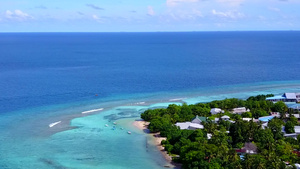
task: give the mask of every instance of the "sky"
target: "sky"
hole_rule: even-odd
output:
[[[271,30],[300,30],[300,0],[83,0],[0,0],[0,32],[138,32],[161,31],[248,31]]]

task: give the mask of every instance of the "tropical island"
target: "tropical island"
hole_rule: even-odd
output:
[[[278,97],[271,94],[265,95],[252,96],[245,100],[233,98],[232,99],[218,100],[207,103],[200,103],[193,105],[182,104],[182,105],[171,104],[166,108],[150,109],[141,114],[141,118],[149,123],[148,128],[151,133],[156,133],[165,138],[161,143],[167,153],[172,157],[172,162],[181,163],[184,169],[250,169],[274,169],[295,168],[299,168],[300,142],[299,109],[298,98],[295,94],[294,99],[290,100],[290,94],[285,93],[283,96]],[[292,104],[286,104],[291,102],[295,102]]]

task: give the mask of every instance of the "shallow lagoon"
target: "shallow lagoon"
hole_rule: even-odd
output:
[[[149,136],[133,127],[131,123],[134,119],[138,119],[141,112],[149,108],[164,107],[171,103],[181,104],[185,102],[189,104],[233,97],[246,98],[253,95],[270,93],[279,94],[286,92],[300,92],[299,83],[300,76],[299,72],[300,32],[294,31],[286,32],[200,32],[178,33],[34,33],[0,34],[0,168],[16,169],[39,168],[105,168],[162,168],[167,163],[154,146],[151,146]],[[81,112],[103,108],[103,111],[85,114]],[[117,121],[116,130],[112,130],[112,121]],[[60,123],[50,128],[49,124],[60,121]],[[126,134],[127,130],[133,131],[131,135]]]
[[[6,113],[1,120],[0,138],[1,140],[0,151],[2,151],[0,164],[1,168],[88,168],[114,168],[118,169],[127,168],[164,168],[168,163],[154,145],[151,141],[151,136],[136,128],[131,124],[135,119],[139,119],[140,113],[149,108],[154,108],[165,107],[170,104],[175,104],[203,102],[219,99],[235,97],[240,98],[245,98],[252,95],[272,93],[279,94],[288,91],[300,92],[299,82],[287,82],[281,84],[267,83],[251,84],[251,86],[224,86],[222,91],[210,90],[213,95],[209,95],[209,91],[205,90],[205,95],[200,91],[198,97],[195,91],[175,93],[166,94],[159,98],[160,95],[148,97],[148,99],[146,94],[143,100],[122,100],[109,103],[72,103],[74,104],[38,108],[24,112],[16,112],[12,114]],[[102,111],[85,114],[80,112],[100,108],[104,108]],[[49,124],[59,121],[62,121],[50,129]],[[47,110],[48,113],[39,113],[39,110]],[[117,123],[114,131],[113,129],[113,121]],[[131,131],[131,136],[126,132]],[[226,93],[227,88],[231,89]],[[50,113],[52,109],[53,114]]]

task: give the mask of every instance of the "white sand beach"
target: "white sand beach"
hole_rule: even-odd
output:
[[[168,151],[165,151],[163,146],[161,145],[161,141],[167,139],[164,137],[160,137],[160,134],[158,133],[150,133],[149,129],[147,128],[149,124],[150,123],[142,120],[137,120],[133,122],[133,125],[139,129],[145,131],[143,132],[151,134],[154,138],[154,143],[158,149],[162,154],[168,162],[172,164],[172,157],[166,152]],[[171,167],[176,167],[174,166],[168,166]]]

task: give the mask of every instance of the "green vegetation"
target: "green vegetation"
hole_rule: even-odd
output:
[[[255,97],[250,97],[246,100],[232,99],[228,99],[217,101],[213,101],[209,103],[200,103],[193,105],[184,104],[180,106],[174,104],[170,105],[165,109],[159,109],[147,110],[140,116],[145,120],[150,122],[149,127],[151,132],[160,132],[160,135],[167,138],[162,144],[167,152],[172,155],[174,161],[182,163],[182,167],[186,169],[191,168],[198,169],[263,169],[285,168],[288,166],[283,162],[288,162],[292,165],[300,160],[295,152],[300,149],[300,135],[298,140],[291,138],[283,138],[282,128],[283,124],[287,133],[293,133],[294,127],[297,123],[297,119],[290,114],[289,118],[281,115],[281,119],[275,118],[270,121],[266,129],[262,129],[261,123],[243,121],[241,117],[252,117],[256,118],[267,115],[272,111],[278,111],[283,115],[286,110],[286,105],[279,102],[275,104],[264,99],[273,95],[260,95]],[[207,122],[202,122],[204,129],[192,130],[181,130],[173,124],[177,122],[182,122],[191,121],[196,115],[201,116],[208,117]],[[251,143],[257,147],[257,153],[251,154],[245,154],[244,158],[240,158],[236,150],[245,146],[245,143]],[[235,107],[245,107],[251,111],[241,115],[229,113]],[[213,122],[214,118],[223,116],[224,114],[229,116],[235,123],[227,121],[220,121],[219,124]],[[210,108],[220,108],[225,110],[225,113],[214,115],[210,114]],[[211,134],[211,139],[208,139],[207,134]]]

